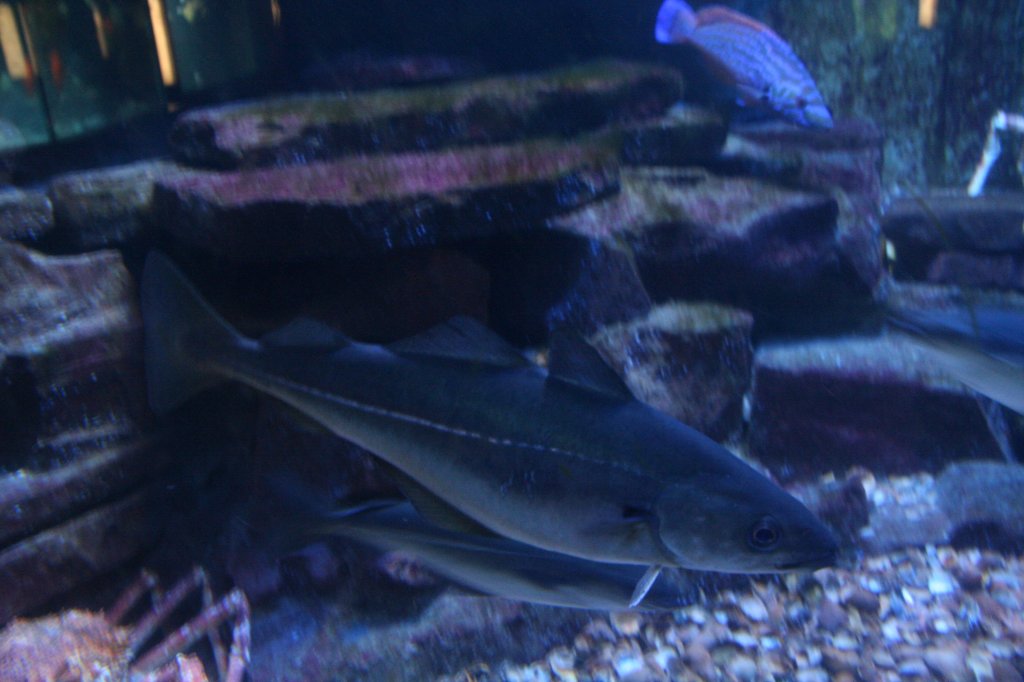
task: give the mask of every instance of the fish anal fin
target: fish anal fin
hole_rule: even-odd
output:
[[[578,336],[560,332],[552,336],[550,347],[549,379],[573,385],[607,397],[624,401],[634,400],[634,396],[619,375],[609,366],[595,349]]]
[[[635,587],[630,599],[629,608],[634,608],[638,606],[653,586],[662,569],[662,565],[651,565],[640,579]]]
[[[526,366],[530,364],[521,352],[474,318],[463,316],[458,316],[417,335],[388,345],[388,349],[399,355],[439,358],[477,363],[497,367],[515,367]]]

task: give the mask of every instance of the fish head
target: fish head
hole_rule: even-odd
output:
[[[780,80],[773,83],[766,94],[767,104],[786,118],[804,127],[830,129],[834,126],[831,113],[822,96],[808,75],[805,79],[799,79],[794,82]]]
[[[838,547],[833,535],[804,505],[753,470],[735,475],[704,475],[683,483],[674,483],[663,492],[655,506],[659,538],[664,547],[684,568],[734,573],[772,573],[825,567],[834,564]]]

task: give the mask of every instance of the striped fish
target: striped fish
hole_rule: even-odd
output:
[[[722,6],[709,6],[696,12],[683,0],[665,0],[660,8],[655,25],[655,39],[661,43],[687,43],[699,48],[717,78],[735,89],[739,103],[744,106],[767,108],[800,125],[810,127],[831,128],[833,124],[831,115],[812,77],[788,44],[768,27],[748,16]]]

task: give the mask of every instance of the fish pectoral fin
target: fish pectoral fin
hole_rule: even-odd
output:
[[[398,355],[407,356],[439,358],[471,362],[498,367],[516,367],[527,366],[531,364],[520,351],[475,319],[464,316],[458,316],[417,335],[388,345],[387,348]]]
[[[640,604],[652,587],[660,574],[662,569],[662,565],[651,565],[640,579],[635,588],[630,599],[629,608],[634,608]]]
[[[635,397],[617,373],[610,367],[596,350],[581,338],[570,333],[560,332],[552,336],[550,347],[549,374],[548,379],[576,386],[585,390],[623,401],[631,401]]]
[[[486,537],[499,537],[495,533],[454,507],[403,471],[386,462],[379,461],[378,465],[385,469],[401,492],[406,496],[420,515],[429,522],[443,529]]]
[[[341,332],[322,322],[309,318],[298,318],[282,327],[261,337],[260,342],[268,346],[337,349],[350,345],[353,341]]]

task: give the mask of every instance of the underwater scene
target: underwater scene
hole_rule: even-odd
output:
[[[142,0],[0,0],[0,681],[405,681],[1024,682],[1024,0]]]

